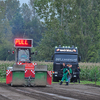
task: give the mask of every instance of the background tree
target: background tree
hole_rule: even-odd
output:
[[[24,37],[31,38],[34,40],[33,43],[34,48],[37,44],[37,42],[39,42],[41,37],[41,33],[42,33],[44,28],[43,27],[38,17],[39,16],[34,16],[32,12],[32,8],[31,10],[32,7],[27,5],[28,4],[23,4],[21,8],[21,12],[24,22]]]
[[[11,21],[16,13],[20,12],[20,5],[19,0],[7,0],[5,1],[6,7],[6,16],[9,21]]]
[[[62,29],[59,24],[59,21],[55,19],[56,20],[54,20],[50,22],[49,23],[48,29],[46,29],[44,33],[42,35],[43,38],[41,40],[36,48],[36,49],[38,52],[37,59],[40,60],[51,60],[51,56],[53,55],[55,46],[64,45],[66,45],[67,40],[68,42],[67,36],[66,36],[64,31]]]
[[[40,14],[40,18],[44,18],[46,26],[47,26],[47,29],[50,24],[50,21],[54,19],[55,17],[59,22],[60,28],[63,30],[66,35],[67,38],[65,40],[67,39],[70,40],[65,43],[68,45],[74,45],[78,47],[79,51],[79,55],[83,56],[82,57],[82,61],[86,61],[95,62],[98,58],[98,53],[99,45],[100,43],[98,42],[100,37],[100,33],[98,33],[98,29],[100,18],[99,10],[98,9],[100,5],[98,0],[95,1],[91,0],[72,0],[61,0],[63,1],[57,0],[50,1],[48,0],[43,0],[41,1],[35,0],[35,6],[38,13],[39,16]],[[54,12],[53,14],[51,9],[56,9],[54,10],[52,11]],[[55,16],[55,14],[57,11],[57,16]],[[59,40],[58,40],[54,43],[56,44]],[[53,22],[51,26],[53,26],[54,23]],[[59,37],[59,35],[55,35],[58,37]],[[60,29],[58,28],[57,28],[58,30]],[[43,38],[45,36],[44,34]],[[45,43],[47,41],[46,39]],[[45,50],[46,52],[46,47]],[[48,21],[49,19],[49,23]],[[47,34],[46,32],[45,34]],[[49,34],[51,34],[50,32]],[[52,34],[51,36],[53,36]],[[97,5],[99,6],[96,6]],[[47,10],[48,9],[50,10]],[[50,15],[52,16],[49,16]],[[63,43],[64,45],[64,42]]]
[[[0,59],[3,60],[7,60],[7,55],[8,57],[7,50],[8,50],[12,48],[12,43],[10,42],[12,42],[11,38],[12,40],[11,36],[12,38],[11,26],[10,28],[9,22],[6,18],[5,13],[5,9],[6,11],[5,7],[6,9],[5,4],[4,2],[0,2],[0,11],[1,9],[0,14],[1,12],[0,17]]]
[[[100,0],[30,0],[29,5],[25,4],[24,3],[21,7],[19,1],[20,0],[6,0],[5,2],[1,1],[0,2],[0,43],[3,45],[0,45],[0,49],[1,55],[4,60],[12,58],[13,57],[7,56],[7,54],[4,58],[3,56],[8,48],[12,50],[12,46],[14,38],[18,37],[25,38],[33,38],[33,42],[34,50],[38,50],[38,54],[35,60],[50,60],[51,56],[54,52],[54,47],[59,45],[64,46],[69,46],[73,45],[78,47],[79,53],[79,54],[82,58],[82,61],[89,62],[99,62],[100,60],[100,56],[99,58],[100,52],[100,12],[99,14],[100,8]]]
[[[20,13],[16,13],[13,18],[11,22],[12,32],[14,36],[13,39],[18,37],[23,38],[24,34],[24,21],[21,14]]]

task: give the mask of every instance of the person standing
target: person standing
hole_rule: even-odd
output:
[[[72,68],[71,70],[72,66],[71,64],[66,65],[69,67],[68,79],[68,83],[70,83],[70,81],[72,74]]]
[[[68,67],[64,64],[66,63],[63,63],[63,76],[60,83],[61,86],[64,80],[66,81],[66,85],[68,85],[68,79],[67,74],[68,76],[69,71]]]
[[[81,70],[79,66],[76,68],[77,75],[76,76],[76,82],[78,79],[80,84],[80,75],[79,77],[80,73]]]

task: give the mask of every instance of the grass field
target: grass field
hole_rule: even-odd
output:
[[[89,81],[81,81],[80,85],[81,84],[95,84],[95,82]],[[97,80],[96,85],[100,86],[100,81],[98,81]]]
[[[6,78],[2,78],[1,76],[0,81],[2,83],[6,83]]]
[[[100,63],[86,63],[80,62],[79,64],[80,68],[85,69],[86,68],[90,69],[96,66],[98,66],[100,69]],[[39,61],[33,61],[34,64],[35,62],[39,65],[47,65],[48,66],[48,70],[53,70],[53,62],[49,62]],[[14,66],[12,65],[16,62],[14,61],[0,61],[0,67],[3,67],[4,69],[9,66]]]

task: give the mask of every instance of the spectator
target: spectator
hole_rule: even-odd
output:
[[[66,65],[69,67],[68,79],[68,83],[70,83],[70,81],[72,74],[72,68],[71,70],[72,66],[71,64]]]
[[[69,73],[68,66],[67,68],[64,62],[63,65],[63,76],[60,83],[61,86],[64,80],[66,81],[66,85],[68,85],[68,79],[67,74]]]
[[[80,73],[81,70],[79,66],[78,66],[75,71],[77,72],[76,78],[76,82],[78,79],[80,84],[80,75],[79,77]]]

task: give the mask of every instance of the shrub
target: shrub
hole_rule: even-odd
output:
[[[95,65],[91,66],[84,66],[86,67],[81,66],[81,71],[80,76],[81,80],[96,81],[94,82],[99,81],[100,77],[100,67]]]
[[[98,66],[94,66],[90,71],[89,75],[89,79],[92,81],[98,81],[100,77],[100,68]]]

